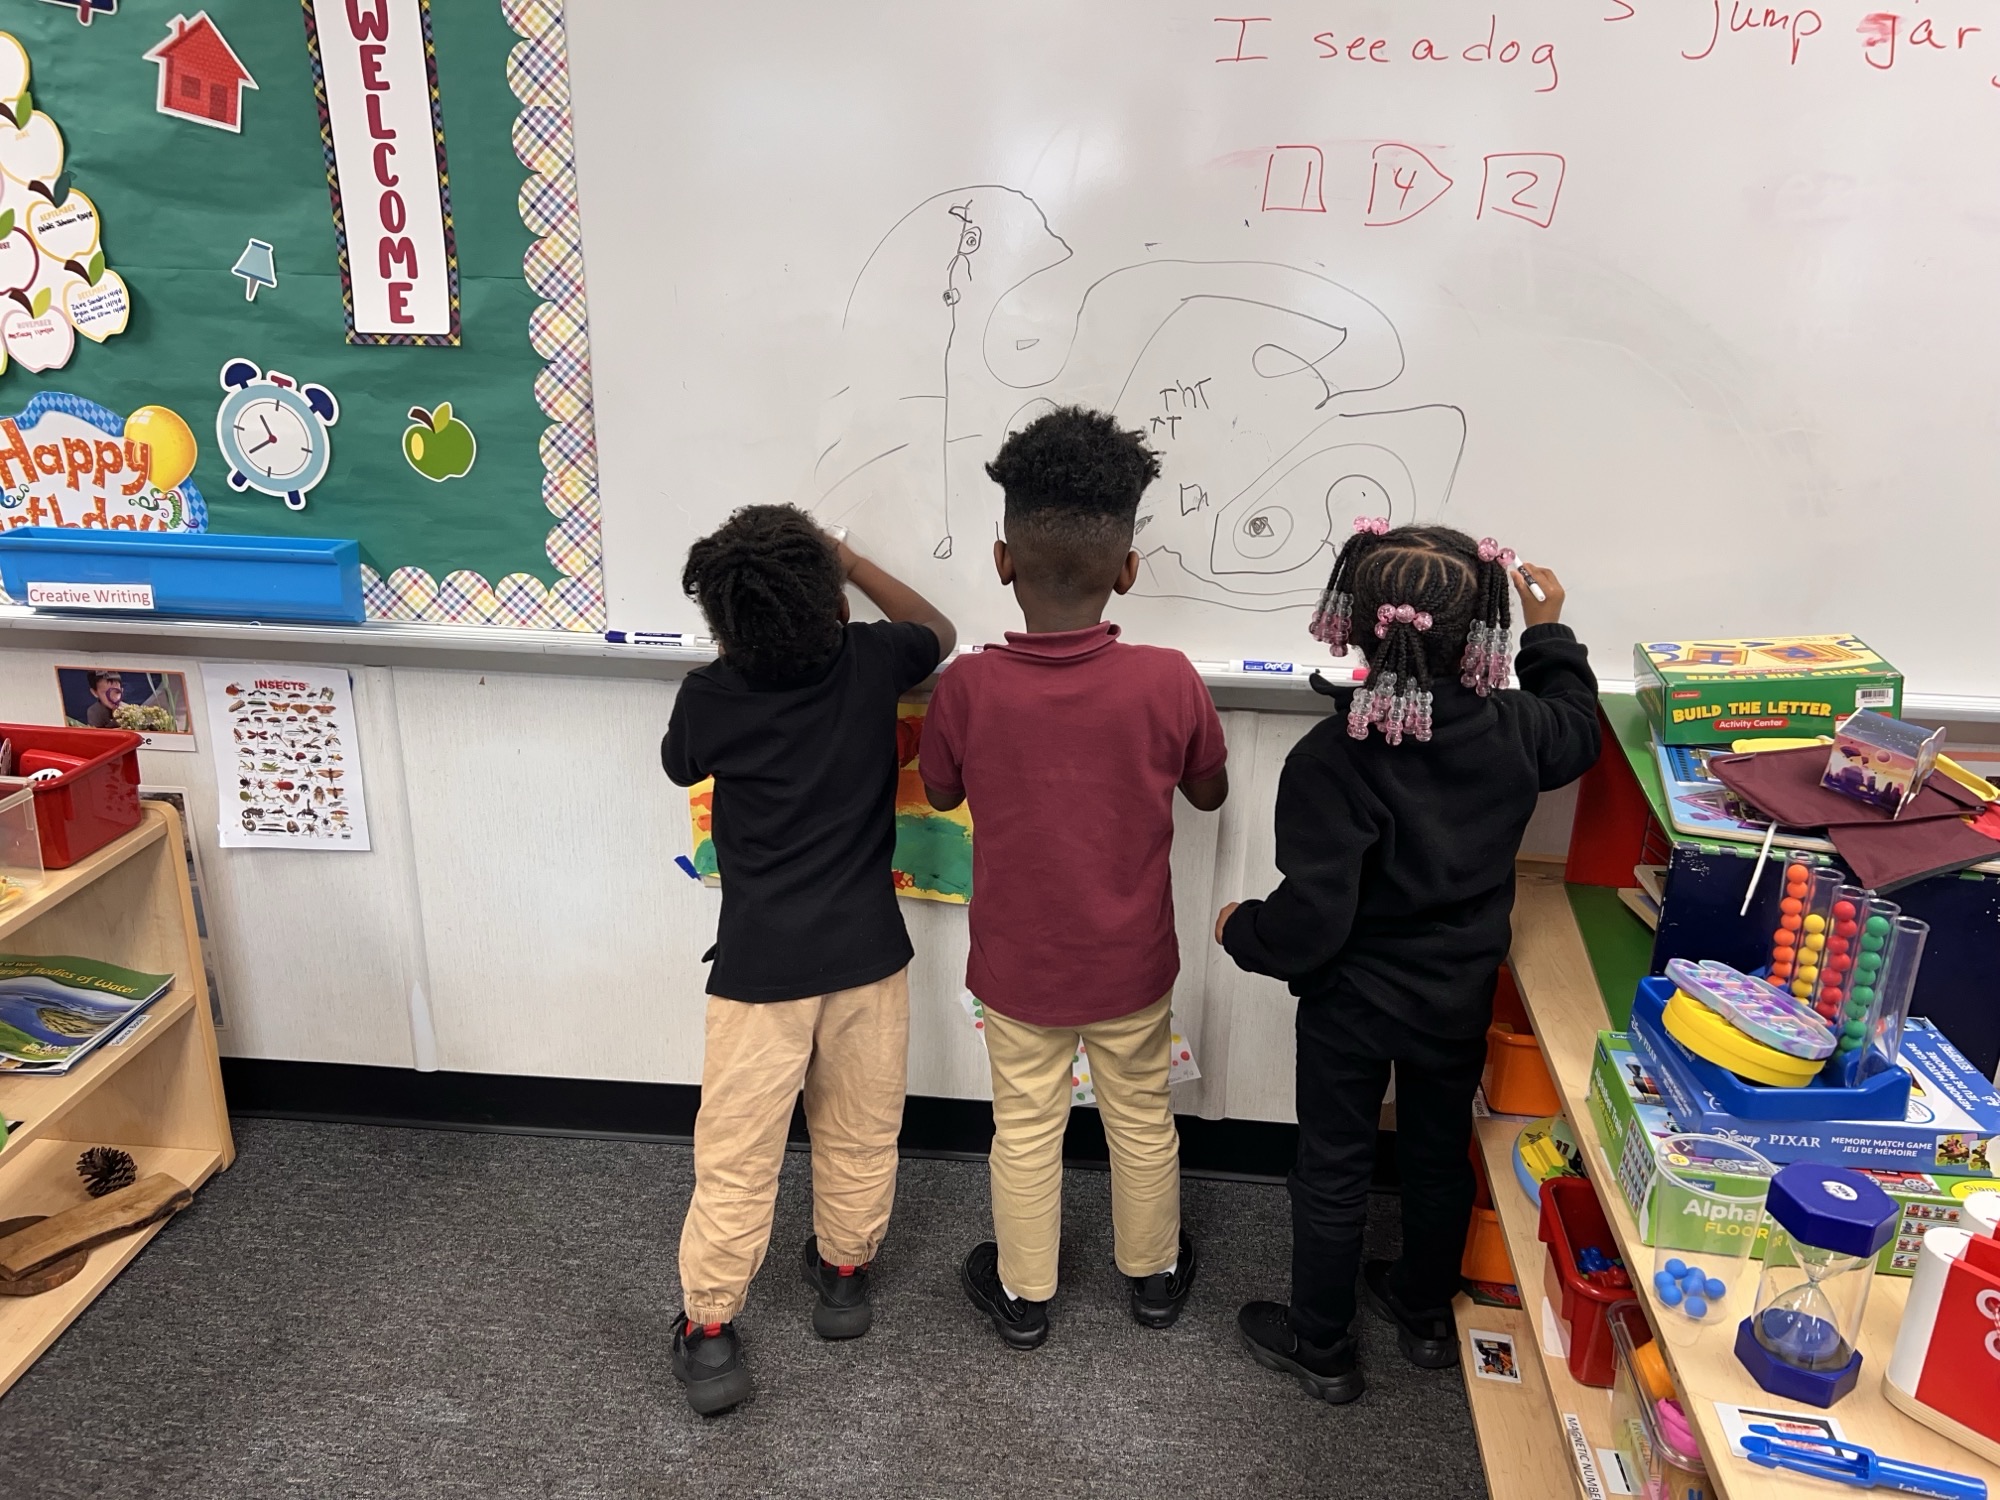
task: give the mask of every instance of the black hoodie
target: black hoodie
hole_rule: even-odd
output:
[[[1286,980],[1300,999],[1369,1007],[1425,1034],[1456,1039],[1478,1035],[1489,1025],[1496,970],[1509,949],[1517,851],[1539,795],[1580,777],[1601,750],[1596,685],[1584,648],[1566,625],[1546,624],[1524,630],[1515,666],[1523,688],[1482,697],[1442,674],[1434,682],[1434,738],[1391,746],[1375,731],[1361,741],[1348,736],[1345,712],[1353,691],[1313,682],[1341,707],[1307,734],[1287,757],[1276,801],[1276,857],[1284,881],[1268,899],[1244,901],[1224,927],[1223,944],[1240,967]]]

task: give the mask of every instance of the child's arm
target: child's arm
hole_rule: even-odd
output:
[[[1228,790],[1226,737],[1211,694],[1193,665],[1184,661],[1185,707],[1189,718],[1188,739],[1183,777],[1178,788],[1194,809],[1205,812],[1217,810],[1226,799]]]
[[[1180,783],[1180,791],[1195,809],[1205,812],[1219,809],[1226,800],[1228,792],[1228,776],[1226,767],[1208,777],[1197,780],[1190,779]]]
[[[1541,789],[1552,790],[1579,778],[1598,760],[1601,746],[1597,683],[1588,663],[1586,649],[1559,619],[1566,592],[1551,569],[1525,563],[1511,576],[1520,602],[1524,627],[1515,667],[1526,696],[1527,720],[1534,732]],[[1531,584],[1539,587],[1544,597],[1536,600]]]
[[[940,660],[950,655],[956,644],[956,631],[952,622],[918,592],[874,563],[856,553],[845,541],[836,542],[836,553],[849,581],[893,622],[914,622],[928,627],[938,639]]]
[[[662,741],[661,754],[663,767],[670,780],[681,786],[693,786],[708,774],[697,766],[684,709],[685,698],[677,691],[668,730]]]
[[[918,766],[930,806],[939,811],[951,811],[965,802],[964,772],[959,723],[962,695],[960,673],[956,670],[945,672],[932,696],[926,716]]]
[[[1285,979],[1297,978],[1321,968],[1344,948],[1353,922],[1364,855],[1377,839],[1376,827],[1356,798],[1352,782],[1317,756],[1294,754],[1286,761],[1276,801],[1277,863],[1284,880],[1268,899],[1238,902],[1218,919],[1217,938],[1240,968]]]

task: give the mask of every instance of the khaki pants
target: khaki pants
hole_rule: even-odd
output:
[[[1128,1016],[1075,1028],[1043,1028],[1012,1019],[985,1007],[985,1036],[992,1079],[995,1132],[990,1157],[991,1192],[1002,1283],[1021,1298],[1045,1302],[1056,1292],[1061,1220],[1062,1146],[1071,1098],[1073,1058],[1079,1035],[1086,1049],[1109,1148],[1116,1264],[1126,1276],[1149,1276],[1165,1270],[1176,1261],[1180,1223],[1178,1136],[1172,1113],[1168,1080],[1171,1034],[1168,996]]]
[[[907,1072],[908,1014],[907,971],[868,986],[793,1001],[754,1003],[709,997],[702,1100],[695,1127],[695,1189],[680,1240],[679,1267],[687,1314],[697,1324],[735,1319],[767,1252],[789,1121],[801,1087],[812,1140],[814,1223],[822,1257],[835,1264],[867,1265],[880,1248],[892,1209]]]

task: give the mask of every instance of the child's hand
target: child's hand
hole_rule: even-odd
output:
[[[1223,931],[1229,920],[1240,906],[1241,902],[1230,902],[1220,910],[1215,924],[1214,933],[1215,941],[1219,946],[1223,941]]]
[[[1565,592],[1558,578],[1551,570],[1538,565],[1522,563],[1509,575],[1519,598],[1525,627],[1558,622],[1565,597]],[[1539,588],[1545,597],[1539,601],[1529,586],[1531,582]]]

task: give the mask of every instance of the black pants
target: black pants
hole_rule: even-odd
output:
[[[1300,1133],[1297,1160],[1289,1181],[1293,1217],[1292,1326],[1305,1341],[1323,1346],[1342,1336],[1354,1315],[1381,1107],[1393,1069],[1397,1083],[1397,1156],[1402,1185],[1402,1256],[1390,1286],[1410,1311],[1426,1312],[1447,1306],[1460,1287],[1459,1269],[1475,1194],[1475,1179],[1469,1156],[1472,1099],[1481,1079],[1486,1051],[1484,1036],[1441,1038],[1419,1033],[1361,1004],[1328,997],[1302,1001],[1297,1014],[1297,1109]]]

